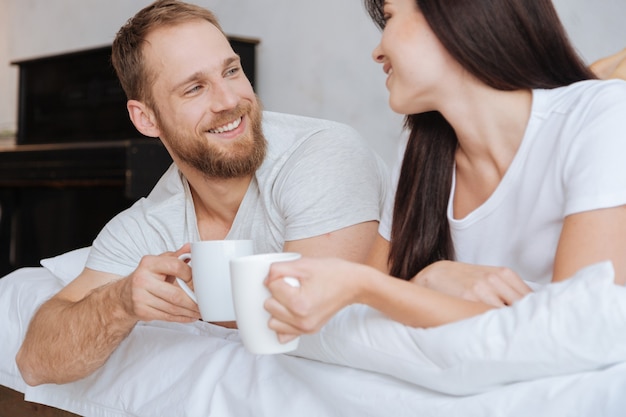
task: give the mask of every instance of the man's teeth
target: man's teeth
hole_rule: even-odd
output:
[[[222,133],[234,130],[235,129],[239,126],[242,120],[242,118],[241,117],[236,120],[224,126],[218,128],[212,129],[209,130],[209,133],[215,134]]]

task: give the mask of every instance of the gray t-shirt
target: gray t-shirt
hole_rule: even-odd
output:
[[[378,221],[389,184],[386,166],[376,154],[366,146],[355,129],[336,122],[264,111],[263,129],[268,145],[266,158],[251,182],[226,239],[253,239],[256,253],[282,251],[285,242],[313,237],[367,221]],[[176,166],[172,165],[159,181],[148,197],[141,199],[109,222],[94,241],[86,266],[92,269],[124,276],[131,273],[144,255],[155,255],[168,251],[175,251],[185,243],[200,240],[192,199],[188,183]]]

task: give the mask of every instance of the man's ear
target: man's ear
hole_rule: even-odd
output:
[[[146,136],[155,138],[160,136],[160,131],[156,123],[156,120],[152,111],[142,102],[135,100],[128,100],[127,104],[127,108],[131,121],[139,132]]]

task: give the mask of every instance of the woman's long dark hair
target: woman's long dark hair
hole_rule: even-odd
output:
[[[522,89],[555,88],[595,77],[574,50],[550,0],[415,0],[418,7],[433,31],[450,55],[475,77],[492,88],[509,91]],[[406,116],[405,126],[410,132],[401,170],[394,207],[389,259],[390,275],[409,280],[426,266],[438,260],[453,259],[454,254],[447,216],[447,207],[450,194],[454,161],[458,140],[452,127],[438,111]],[[364,0],[366,8],[374,22],[382,29],[385,24],[383,16],[383,0]]]

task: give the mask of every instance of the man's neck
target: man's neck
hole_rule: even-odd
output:
[[[200,175],[193,175],[187,177],[192,195],[201,240],[220,240],[225,238],[230,230],[253,175],[239,178],[225,179],[208,179]]]

